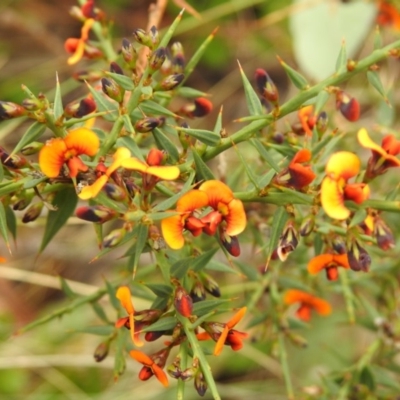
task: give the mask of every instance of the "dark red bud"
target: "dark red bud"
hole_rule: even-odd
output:
[[[183,316],[185,317],[189,317],[192,313],[193,307],[193,302],[191,298],[187,293],[183,287],[179,286],[178,286],[175,291],[174,302],[175,309]]]
[[[232,256],[237,257],[240,255],[240,245],[237,236],[230,236],[228,235],[224,232],[220,232],[220,238],[222,243],[224,247]]]
[[[25,115],[26,112],[25,108],[15,103],[10,102],[0,101],[0,121],[18,117]]]
[[[162,165],[165,154],[164,152],[158,149],[154,148],[150,150],[146,159],[147,164],[151,166],[157,166]]]
[[[39,203],[32,204],[27,210],[24,215],[23,214],[22,221],[23,223],[27,223],[35,221],[40,215],[43,208],[43,202],[39,202]]]
[[[107,341],[100,343],[95,350],[94,354],[94,358],[96,362],[100,362],[106,358],[108,354],[109,350],[110,343],[107,339]]]
[[[194,303],[205,300],[206,299],[206,295],[204,286],[201,282],[196,280],[191,289],[190,294],[191,299],[192,297],[193,303]]]
[[[148,117],[140,120],[136,122],[135,126],[135,130],[138,132],[143,133],[149,132],[153,130],[158,127],[162,126],[165,122],[165,118],[163,117],[157,117],[159,118],[153,117]]]
[[[202,397],[204,396],[208,388],[205,378],[201,370],[199,369],[197,372],[196,376],[195,374],[195,380],[194,385],[196,390],[198,394]]]
[[[96,206],[83,206],[76,209],[75,215],[79,218],[90,222],[97,223],[101,224],[112,219],[116,217],[116,212],[113,210],[103,206],[98,205]]]
[[[115,62],[111,62],[110,65],[110,72],[122,75],[124,75],[122,68]]]
[[[351,269],[355,271],[361,271],[368,272],[371,262],[371,258],[366,250],[362,247],[360,245],[357,240],[353,240],[349,247],[349,249],[347,253],[348,259],[349,264]]]
[[[276,86],[266,71],[262,69],[257,69],[255,75],[256,84],[258,89],[260,93],[264,98],[272,103],[276,103],[279,98],[279,93]]]
[[[346,92],[342,91],[338,91],[336,95],[336,103],[337,107],[345,118],[350,121],[353,122],[358,120],[360,116],[360,107],[359,103],[356,99],[349,96]]]
[[[149,379],[153,376],[153,372],[151,368],[146,366],[143,366],[139,373],[139,379],[143,381],[147,381]]]
[[[127,196],[125,190],[119,186],[116,185],[112,183],[107,183],[104,187],[103,189],[109,198],[115,201],[124,201]]]
[[[96,110],[96,105],[95,101],[91,98],[85,98],[78,102],[72,102],[65,106],[64,110],[64,114],[68,117],[80,118],[93,112]]]

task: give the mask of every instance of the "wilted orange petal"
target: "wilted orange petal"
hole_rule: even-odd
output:
[[[120,318],[116,321],[114,326],[117,328],[121,328],[121,327],[125,326],[126,322],[129,321],[129,317],[123,317],[121,318]]]
[[[350,265],[349,265],[347,253],[343,253],[345,254],[333,254],[333,260],[336,264],[348,269],[350,268]]]
[[[220,181],[216,180],[210,180],[203,183],[198,189],[208,194],[209,201],[209,205],[215,209],[219,208],[218,207],[218,203],[222,203],[227,204],[234,198],[231,189],[226,185]]]
[[[163,180],[174,180],[178,178],[180,174],[180,169],[176,166],[151,166],[147,168],[146,173],[157,177]]]
[[[242,307],[242,308],[238,310],[238,311],[226,325],[230,329],[232,329],[244,316],[247,310],[247,307]]]
[[[316,175],[312,170],[310,166],[305,166],[298,163],[289,165],[290,178],[288,184],[296,189],[300,189],[308,185],[315,179]]]
[[[154,362],[149,356],[142,352],[137,350],[131,350],[129,353],[131,357],[142,364],[146,366],[153,367]]]
[[[122,287],[119,287],[116,293],[116,297],[120,302],[123,307],[124,307],[128,314],[134,314],[134,308],[132,303],[131,294],[129,287],[125,286],[120,286]]]
[[[383,156],[386,154],[386,153],[381,146],[372,141],[368,134],[367,130],[365,128],[361,128],[358,132],[357,134],[357,138],[360,144],[364,147],[372,150],[378,153]]]
[[[91,28],[95,21],[93,18],[88,18],[82,27],[81,32],[81,39],[85,41],[87,40],[89,36],[89,32]]]
[[[153,372],[157,379],[162,383],[164,387],[168,387],[169,384],[167,375],[166,374],[158,365],[154,363],[152,367]]]
[[[195,209],[199,209],[204,207],[209,204],[209,198],[205,192],[199,190],[193,189],[184,194],[177,202],[177,211],[182,212],[194,211]]]
[[[165,219],[161,220],[161,227],[163,236],[166,243],[173,249],[178,249],[182,248],[184,244],[183,229],[182,216],[176,215]]]
[[[339,184],[336,180],[327,177],[322,181],[321,190],[321,203],[323,208],[327,215],[334,219],[343,220],[349,217],[350,211],[344,206],[343,191]]]
[[[307,162],[311,160],[311,154],[310,150],[306,149],[302,149],[298,151],[293,158],[290,163],[291,165],[297,163],[302,163]]]
[[[89,129],[85,128],[78,128],[73,130],[69,131],[68,135],[64,138],[65,143],[68,150],[72,149],[76,151],[76,155],[85,154],[90,156],[94,156],[97,152],[99,148],[100,143],[99,139],[95,133]]]
[[[226,233],[230,236],[235,236],[243,232],[246,226],[247,220],[245,211],[243,205],[241,201],[237,199],[232,199],[228,205],[229,212],[226,218],[227,225],[226,229]]]
[[[83,200],[87,200],[96,197],[101,190],[107,182],[108,180],[108,176],[104,175],[103,175],[95,181],[92,185],[83,187],[78,195],[79,198]]]
[[[196,333],[196,338],[200,341],[211,340],[212,338],[208,332],[205,331],[197,334]]]
[[[46,142],[45,146],[40,150],[39,157],[39,164],[40,168],[45,175],[51,178],[57,177],[65,161],[65,153],[67,149],[64,140],[60,138],[56,138],[50,140]]]
[[[326,166],[326,174],[333,179],[338,180],[336,179],[342,178],[346,180],[358,174],[360,167],[360,161],[358,157],[353,153],[345,151],[341,151],[333,154],[330,158]]]
[[[329,303],[326,300],[315,297],[314,296],[311,303],[308,303],[321,315],[327,315],[331,313],[331,307]]]

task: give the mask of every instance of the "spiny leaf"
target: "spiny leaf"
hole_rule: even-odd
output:
[[[246,101],[248,110],[251,115],[259,115],[263,114],[263,108],[258,95],[253,88],[251,84],[245,74],[238,60],[238,63],[242,80],[245,93]]]
[[[135,88],[132,80],[130,77],[116,73],[110,72],[111,71],[106,71],[105,73],[106,75],[111,77],[114,81],[124,89],[130,91],[131,91]]]
[[[279,207],[275,213],[273,219],[271,227],[271,234],[269,239],[269,243],[267,252],[266,267],[268,267],[269,262],[271,258],[272,254],[276,248],[280,237],[287,220],[288,220],[289,216],[287,212],[284,207]]]
[[[205,130],[199,129],[195,129],[179,127],[178,126],[174,128],[179,132],[183,132],[197,139],[203,143],[211,146],[215,146],[219,144],[221,140],[221,139],[220,135],[215,133],[216,132]]]
[[[385,101],[386,102],[388,103],[388,99],[384,88],[379,75],[376,71],[368,71],[367,73],[367,77],[370,84],[375,88]]]
[[[56,121],[62,116],[64,111],[63,108],[61,93],[60,85],[58,75],[56,72],[56,86],[55,97],[53,107],[54,117]]]
[[[277,58],[281,65],[284,69],[289,78],[292,82],[298,89],[303,90],[308,89],[309,85],[308,81],[297,71],[292,68],[287,64],[278,56]]]
[[[5,208],[2,202],[0,200],[0,232],[3,238],[6,243],[8,249],[10,250],[10,246],[9,242],[7,224],[6,213]]]
[[[342,43],[342,44],[336,63],[336,73],[339,74],[340,74],[346,71],[347,67],[347,55],[346,44],[344,40]]]
[[[154,138],[156,142],[158,147],[166,151],[171,159],[174,163],[178,161],[179,157],[179,152],[177,148],[173,143],[160,129],[156,128],[152,132]]]
[[[31,143],[39,139],[45,131],[46,129],[46,125],[42,123],[38,122],[34,122],[27,130],[22,137],[15,147],[10,155],[11,156],[19,152],[22,148]]]
[[[192,151],[193,159],[195,164],[196,170],[196,175],[198,180],[211,180],[215,179],[214,175],[210,169],[206,164],[201,157],[193,147]]]

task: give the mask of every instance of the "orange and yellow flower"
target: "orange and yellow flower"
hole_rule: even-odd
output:
[[[321,254],[317,256],[310,260],[307,267],[309,274],[316,274],[322,270],[325,269],[328,280],[336,280],[338,277],[338,267],[342,267],[347,269],[351,268],[348,262],[347,254],[333,254],[328,253],[324,254]]]
[[[221,182],[216,180],[211,180],[203,183],[198,189],[194,189],[184,194],[177,203],[176,211],[180,214],[162,220],[161,225],[164,238],[167,244],[174,249],[179,249],[183,247],[184,243],[183,230],[189,230],[195,237],[204,232],[210,235],[214,235],[219,225],[224,221],[225,225],[224,230],[224,234],[232,237],[238,235],[245,229],[246,223],[246,216],[242,202],[234,197],[230,188]],[[210,207],[214,210],[202,217],[195,214],[201,212],[204,207]]]
[[[58,176],[64,164],[68,166],[69,172],[69,176],[73,178],[76,177],[79,171],[85,172],[89,167],[77,156],[82,155],[94,156],[98,151],[100,142],[96,134],[92,131],[86,128],[78,128],[70,131],[65,138],[56,138],[50,139],[40,151],[39,156],[39,165],[43,173],[50,178],[54,178]]]
[[[125,325],[126,327],[129,322],[129,326],[131,338],[134,344],[139,347],[143,346],[143,342],[140,341],[138,334],[135,333],[135,322],[134,320],[135,310],[132,302],[130,289],[126,286],[122,286],[117,289],[116,297],[120,302],[122,306],[126,311],[129,317],[124,317],[117,320],[115,326],[119,328]]]
[[[323,299],[319,298],[308,293],[300,290],[295,289],[291,289],[285,292],[284,299],[284,304],[291,305],[296,303],[300,303],[300,306],[296,313],[297,317],[302,320],[306,322],[311,319],[311,314],[312,310],[314,310],[321,315],[325,316],[331,314],[331,307],[329,303]]]
[[[385,0],[379,0],[378,5],[379,9],[377,19],[377,23],[382,26],[388,25],[393,27],[396,30],[400,30],[400,12],[398,8],[394,5]]]
[[[313,113],[314,108],[312,105],[308,105],[299,109],[298,113],[298,117],[302,127],[304,131],[307,136],[312,137],[313,133],[312,130],[316,124],[317,118]]]
[[[326,176],[323,181],[321,187],[321,203],[323,208],[327,215],[334,219],[343,220],[349,217],[350,211],[344,204],[344,200],[351,200],[359,204],[369,198],[370,192],[369,186],[364,183],[355,183],[349,184],[347,181],[358,174],[360,169],[360,160],[355,154],[345,151],[334,153],[330,158],[326,166]]]
[[[371,179],[385,172],[388,168],[400,166],[400,160],[394,156],[400,154],[400,142],[391,134],[383,137],[381,147],[371,140],[366,129],[363,128],[358,131],[357,137],[359,142],[362,146],[371,150],[372,154],[371,158],[369,159],[366,174],[367,179]]]
[[[160,366],[150,357],[144,353],[140,351],[136,350],[131,350],[129,353],[131,357],[145,366],[142,369],[139,374],[139,378],[142,380],[146,380],[154,375],[166,388],[169,385],[168,378],[166,374]],[[165,360],[166,358],[163,353],[163,364],[165,364]]]

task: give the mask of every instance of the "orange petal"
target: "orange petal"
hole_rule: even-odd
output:
[[[125,326],[126,322],[129,321],[129,317],[123,317],[121,318],[120,318],[116,321],[114,325],[116,328],[120,328],[124,326]]]
[[[129,157],[131,158],[126,159],[121,162],[121,166],[124,168],[131,170],[135,170],[140,172],[145,173],[148,167],[147,164],[146,164],[138,159],[133,157]]]
[[[302,163],[307,162],[311,160],[311,154],[310,150],[306,149],[302,149],[298,151],[293,158],[290,163],[290,165],[298,163]]]
[[[308,185],[315,179],[316,175],[312,170],[310,166],[305,166],[298,163],[289,165],[289,169],[290,177],[288,184],[296,189],[300,189]]]
[[[180,169],[176,166],[151,166],[147,168],[146,173],[157,177],[163,180],[174,180],[178,178],[180,174]]]
[[[88,18],[82,27],[81,32],[81,39],[85,41],[88,40],[90,30],[95,21],[93,18]]]
[[[158,365],[154,363],[152,367],[153,372],[157,379],[162,383],[164,387],[168,387],[169,384],[167,375],[166,374],[163,370],[163,369],[158,366]]]
[[[333,254],[321,254],[311,259],[308,264],[307,268],[309,273],[314,274],[316,274],[328,266],[328,265],[332,263],[333,259]]]
[[[228,207],[229,211],[227,217],[225,218],[227,223],[226,232],[229,236],[235,236],[243,232],[246,226],[247,220],[246,215],[243,204],[240,200],[234,199],[229,202]]]
[[[228,321],[226,325],[227,325],[229,329],[232,329],[244,316],[247,310],[247,307],[241,307],[243,308],[239,309],[237,313],[233,316],[231,320]]]
[[[63,165],[65,161],[65,155],[67,148],[65,143],[63,139],[59,138],[48,140],[45,145],[40,151],[39,156],[39,164],[40,168],[45,175],[51,178],[54,178],[58,176]]]
[[[205,331],[197,334],[196,333],[196,338],[200,341],[211,340],[212,338],[208,332]]]
[[[173,249],[181,249],[184,245],[183,229],[184,227],[182,221],[182,216],[176,215],[165,219],[161,220],[161,227],[163,236],[166,243]]]
[[[108,180],[108,176],[104,175],[103,175],[95,181],[92,185],[83,187],[78,195],[79,198],[83,200],[87,200],[96,197],[101,190],[107,182]]]
[[[343,253],[345,254],[334,254],[333,256],[333,260],[336,264],[341,266],[347,269],[351,268],[350,267],[348,260],[347,253]]]
[[[224,328],[224,329],[221,334],[216,343],[213,354],[216,356],[220,355],[223,349],[223,347],[227,338],[230,328],[226,325]]]
[[[341,178],[345,179],[346,181],[350,178],[358,174],[360,167],[360,161],[358,157],[353,153],[345,151],[341,151],[333,154],[330,158],[326,166],[326,174],[333,179],[337,180]]]
[[[116,297],[120,302],[123,307],[127,312],[129,315],[134,314],[134,309],[131,297],[131,293],[129,287],[125,286],[120,286],[117,291],[116,293]]]
[[[233,194],[230,188],[226,185],[220,181],[216,180],[210,180],[203,183],[199,188],[199,189],[207,194],[209,201],[209,205],[215,209],[219,208],[218,207],[218,203],[222,203],[227,204],[234,198]]]
[[[196,209],[202,208],[209,205],[209,199],[208,195],[204,192],[199,190],[193,189],[184,194],[178,201],[176,209],[180,212],[184,212],[193,211]]]
[[[326,176],[322,182],[321,189],[321,203],[323,208],[327,215],[334,219],[343,220],[349,217],[350,212],[344,205],[343,190],[340,186],[339,182]]]
[[[152,368],[154,363],[154,362],[149,356],[142,352],[137,350],[131,350],[129,353],[131,357],[140,363],[144,365]]]
[[[82,40],[78,40],[77,44],[76,49],[73,55],[70,56],[67,60],[68,65],[72,65],[75,64],[81,60],[84,54],[84,50],[85,44]]]
[[[289,289],[285,294],[284,299],[284,303],[289,305],[296,303],[300,303],[310,307],[314,308],[319,314],[324,315],[331,313],[331,307],[329,303],[323,299],[321,299],[306,292],[300,290],[294,289]]]
[[[74,156],[67,161],[67,165],[69,170],[69,176],[73,178],[77,176],[80,171],[82,172],[86,172],[88,170],[88,166],[78,157]]]
[[[331,312],[332,311],[331,306],[326,300],[318,298],[319,297],[313,297],[312,303],[309,305],[311,306],[321,315],[329,315]]]
[[[6,258],[0,256],[0,262],[2,263],[6,262]]]
[[[352,184],[347,184],[344,188],[344,198],[347,200],[351,200],[358,204],[360,204],[364,201],[368,199],[370,195],[370,189],[368,185],[364,183],[356,183]]]
[[[72,149],[76,151],[76,155],[85,154],[90,156],[94,156],[98,151],[100,144],[99,139],[95,133],[89,129],[85,128],[78,128],[73,130],[69,131],[68,135],[64,138],[65,143],[67,148],[70,150]]]

